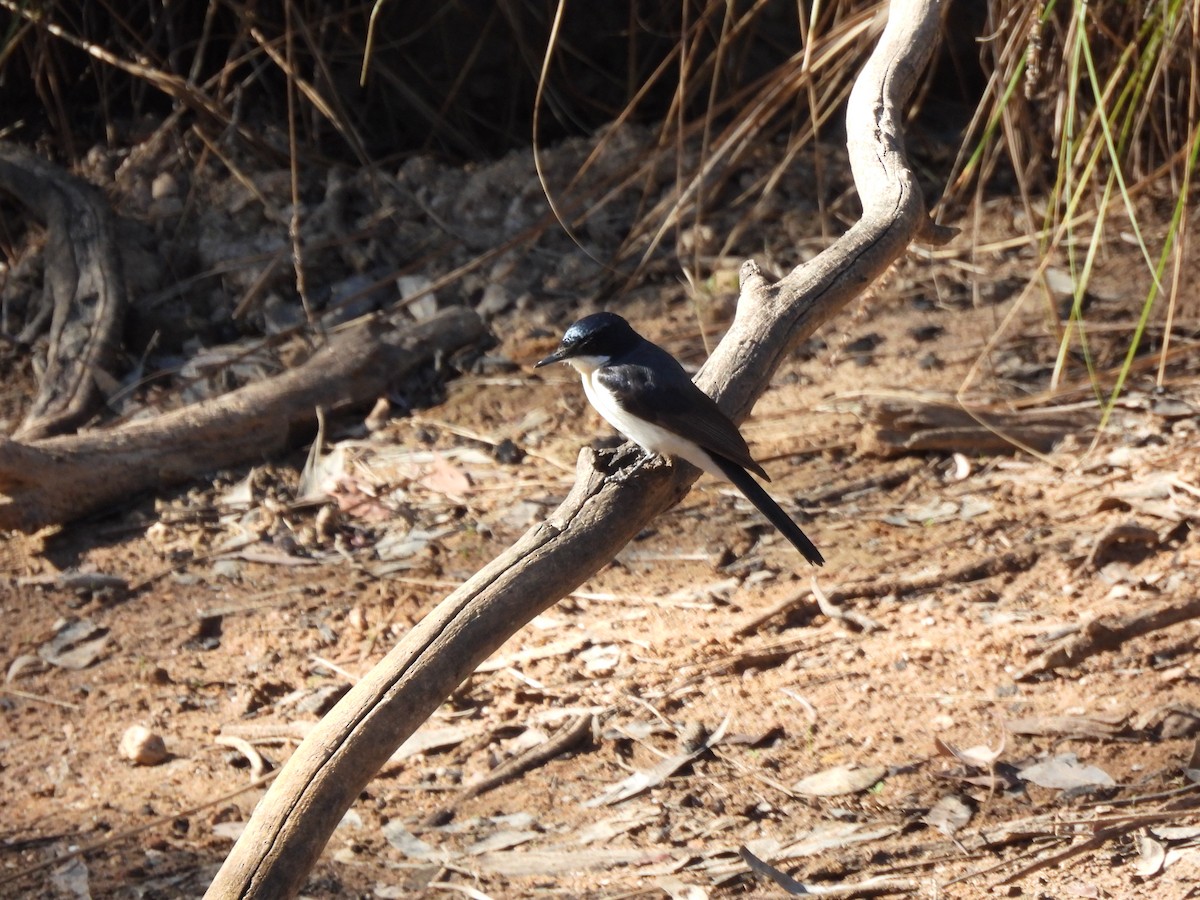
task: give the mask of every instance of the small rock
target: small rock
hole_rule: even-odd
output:
[[[922,343],[934,340],[942,335],[945,329],[941,325],[933,324],[927,324],[910,328],[908,333],[917,343]]]
[[[396,284],[402,303],[408,310],[413,319],[419,322],[427,320],[437,313],[439,307],[436,294],[432,289],[432,280],[422,275],[403,275],[396,278]]]
[[[230,580],[239,580],[243,570],[243,564],[237,560],[233,559],[222,559],[216,561],[211,568],[212,573],[214,577]]]
[[[510,465],[516,464],[521,462],[525,455],[525,451],[510,439],[506,438],[493,447],[492,453],[494,458],[499,462]]]
[[[129,727],[123,734],[119,748],[121,756],[131,761],[136,765],[150,766],[159,764],[167,758],[168,754],[162,737],[152,732],[143,726],[138,725]]]
[[[511,294],[503,285],[496,282],[489,282],[485,287],[476,308],[477,313],[486,320],[493,318],[502,313],[514,305],[514,300]]]
[[[296,708],[299,712],[322,716],[332,709],[345,693],[349,690],[349,686],[344,684],[324,686],[313,691],[297,703]]]
[[[869,354],[885,342],[885,339],[879,334],[872,332],[849,342],[845,345],[843,349],[846,354]]]
[[[166,172],[162,172],[154,178],[151,187],[151,195],[153,199],[158,200],[170,197],[177,197],[180,192],[178,182],[173,174]]]

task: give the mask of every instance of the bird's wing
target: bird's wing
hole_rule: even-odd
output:
[[[674,433],[698,445],[709,453],[730,461],[769,481],[767,474],[752,457],[744,439],[735,424],[723,413],[712,399],[694,384],[674,359],[664,352],[668,365],[659,359],[654,367],[637,363],[617,363],[602,366],[593,377],[614,392],[620,407],[631,414]]]

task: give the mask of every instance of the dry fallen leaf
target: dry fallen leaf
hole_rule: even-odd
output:
[[[584,671],[588,677],[601,677],[611,675],[617,668],[622,658],[621,648],[614,644],[592,646],[578,654],[578,659],[584,663]]]
[[[1005,721],[1005,730],[1012,734],[1031,736],[1063,736],[1089,738],[1109,738],[1120,734],[1126,728],[1127,716],[1115,715],[1110,717],[1090,716],[1055,716],[1025,717],[1012,719]]]
[[[869,789],[882,780],[887,775],[887,768],[882,766],[859,766],[855,764],[847,764],[822,771],[809,776],[796,783],[792,789],[806,795],[832,797],[855,793]]]
[[[881,893],[903,893],[913,891],[914,887],[911,882],[890,876],[880,876],[866,879],[857,883],[807,884],[800,882],[756,856],[747,846],[741,846],[738,852],[748,867],[758,875],[768,878],[790,895],[854,897],[871,895]]]
[[[1166,855],[1166,850],[1163,844],[1156,840],[1147,833],[1143,833],[1136,836],[1136,843],[1139,856],[1134,868],[1135,873],[1141,877],[1146,878],[1156,875],[1162,870]]]
[[[108,629],[88,620],[73,620],[65,623],[57,630],[53,638],[38,649],[38,655],[47,662],[57,667],[74,670],[80,670],[88,667],[99,659],[108,642]]]
[[[639,807],[628,808],[614,816],[588,825],[577,833],[576,840],[579,845],[610,841],[616,837],[647,825],[659,818],[660,810],[655,806],[643,805]]]
[[[648,789],[659,786],[680,769],[692,761],[702,753],[715,746],[723,740],[729,721],[728,716],[709,737],[689,751],[666,758],[647,771],[636,771],[626,778],[612,786],[608,791],[584,803],[585,808],[594,808],[599,806],[612,805],[635,796]]]
[[[747,847],[741,846],[738,851],[743,860],[754,873],[767,878],[781,888],[789,895],[800,895],[810,893],[805,885],[778,869],[755,856]]]
[[[1200,841],[1200,826],[1188,826],[1154,825],[1149,828],[1149,833],[1160,840],[1170,842],[1195,842]]]
[[[487,853],[510,849],[543,836],[543,832],[538,830],[519,830],[508,829],[498,831],[479,840],[465,848],[464,855],[475,856]]]
[[[517,652],[492,657],[481,664],[476,671],[480,673],[492,672],[512,667],[517,667],[527,662],[554,657],[566,657],[590,642],[589,638],[582,634],[575,634],[563,640],[532,647]]]
[[[50,882],[55,891],[54,895],[60,897],[73,897],[79,900],[88,900],[92,897],[89,884],[89,871],[83,858],[76,854],[61,864],[52,869],[50,875]]]
[[[1182,871],[1178,870],[1171,873],[1177,881],[1181,881],[1194,885],[1197,881],[1197,875],[1200,871],[1200,849],[1193,847],[1167,849],[1163,864],[1163,871],[1171,870],[1177,863],[1186,863]]]
[[[688,752],[666,758],[647,771],[636,771],[611,787],[608,791],[584,803],[585,809],[615,804],[641,793],[646,790],[662,785],[666,780],[697,757],[700,752]]]
[[[974,809],[965,799],[958,795],[948,794],[939,799],[923,818],[925,823],[935,828],[948,837],[952,837],[963,827],[968,824],[973,815]]]
[[[413,859],[425,859],[441,856],[438,850],[415,836],[405,828],[401,821],[397,819],[392,819],[383,825],[381,830],[388,843],[406,857]]]
[[[406,740],[389,758],[389,763],[396,763],[415,755],[436,750],[443,750],[456,745],[482,731],[484,727],[481,723],[471,726],[461,725],[419,729]]]
[[[428,467],[427,473],[420,479],[420,483],[426,488],[431,491],[442,494],[456,501],[460,501],[468,492],[472,485],[469,476],[461,469],[453,464],[442,454],[435,454]]]
[[[1000,745],[994,750],[984,745],[979,745],[965,749],[961,749],[939,738],[935,738],[935,746],[940,754],[954,757],[964,764],[977,768],[991,768],[999,758],[1005,746],[1005,738],[1002,734]]]
[[[900,825],[888,823],[879,824],[846,822],[822,822],[815,825],[807,832],[779,847],[773,854],[774,858],[779,861],[817,855],[859,843],[865,843],[886,838],[900,831]]]
[[[382,561],[390,562],[408,559],[424,551],[431,542],[437,541],[451,533],[453,529],[436,529],[430,530],[414,527],[403,534],[396,532],[390,532],[378,540],[375,545],[376,556]]]
[[[1097,786],[1112,786],[1116,783],[1108,773],[1096,766],[1081,764],[1073,753],[1065,753],[1021,768],[1019,774],[1022,779],[1046,788],[1064,790]]]

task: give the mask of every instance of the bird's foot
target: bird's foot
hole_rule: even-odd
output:
[[[639,456],[630,467],[618,471],[609,477],[615,484],[623,484],[631,479],[644,467],[653,461],[661,459],[658,455],[645,450],[644,448],[639,448]]]

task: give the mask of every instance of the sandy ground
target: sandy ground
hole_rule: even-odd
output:
[[[1057,344],[1046,303],[995,287],[1029,264],[1026,253],[980,255],[975,276],[919,253],[805,345],[777,375],[743,430],[773,479],[771,490],[826,554],[827,566],[814,571],[730,489],[707,478],[593,578],[521,631],[447,703],[366,790],[333,837],[304,892],[309,897],[480,896],[699,897],[782,896],[785,888],[748,869],[741,848],[808,886],[860,885],[928,898],[1198,896],[1200,792],[1195,618],[1042,673],[1032,664],[1097,619],[1111,624],[1197,597],[1200,550],[1189,534],[1200,508],[1195,412],[1200,403],[1194,358],[1181,351],[1157,393],[1151,367],[1135,374],[1109,429],[1091,446],[1097,415],[1079,358],[1068,357],[1064,390],[1044,395]],[[260,767],[278,767],[310,724],[443,597],[567,495],[578,448],[609,436],[568,369],[531,371],[577,308],[562,300],[496,317],[492,369],[452,381],[444,402],[367,434],[359,420],[340,422],[327,437],[337,489],[322,503],[296,501],[305,454],[218,475],[31,543],[12,537],[13,570],[0,581],[3,732],[0,736],[0,896],[190,897],[202,893],[264,789],[247,786]],[[970,433],[935,450],[887,457],[869,451],[875,411],[885,394],[951,395],[967,382],[973,395],[1074,408],[1084,423],[1047,454],[982,452]],[[610,304],[691,366],[704,358],[694,309],[674,282]],[[1117,360],[1140,300],[1114,290],[1092,310],[1099,367]],[[552,759],[477,797],[469,788],[499,765],[560,734],[583,714],[590,718]],[[163,738],[165,759],[135,766],[118,751],[125,730],[139,724]],[[63,578],[59,571],[116,576],[112,584]],[[74,622],[75,657],[59,633]],[[1106,261],[1115,284],[1124,261]]]

